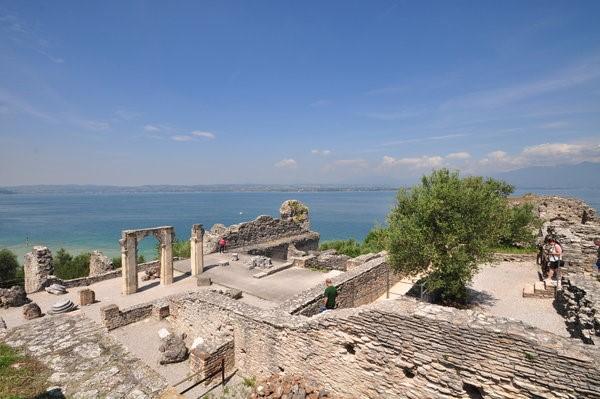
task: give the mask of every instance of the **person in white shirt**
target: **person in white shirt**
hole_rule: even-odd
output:
[[[548,280],[552,281],[554,278],[558,279],[558,272],[562,258],[562,248],[558,242],[554,239],[552,237],[549,241],[549,254],[548,252],[550,270],[549,271]]]

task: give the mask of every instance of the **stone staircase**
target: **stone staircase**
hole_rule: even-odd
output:
[[[523,294],[522,294],[524,298],[554,298],[557,290],[557,287],[549,283],[545,281],[539,281],[532,284],[529,284],[523,288]]]

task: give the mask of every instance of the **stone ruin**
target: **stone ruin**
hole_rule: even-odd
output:
[[[309,211],[307,206],[296,200],[287,200],[281,205],[279,218],[263,215],[256,218],[255,220],[226,227],[221,224],[215,224],[204,236],[204,253],[215,253],[218,249],[218,242],[222,238],[228,241],[227,249],[234,249],[238,252],[244,252],[254,255],[259,255],[286,260],[288,256],[288,250],[292,244],[301,251],[318,250],[319,233],[310,230]]]
[[[89,276],[95,276],[103,274],[110,271],[114,269],[114,267],[111,259],[104,255],[102,252],[96,250],[91,252],[90,256],[89,271]]]
[[[7,289],[0,288],[0,307],[4,308],[21,306],[29,302],[29,300],[25,291],[22,286],[14,286]]]
[[[25,279],[25,293],[32,293],[42,290],[50,280],[54,272],[51,252],[47,247],[39,246],[35,246],[31,252],[25,255],[24,271]]]

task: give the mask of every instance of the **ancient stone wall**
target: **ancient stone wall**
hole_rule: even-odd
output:
[[[86,286],[105,280],[122,277],[122,271],[119,267],[119,269],[109,271],[98,275],[66,280],[61,279],[55,276],[50,276],[47,281],[46,286],[55,283],[65,286],[66,288],[70,288]],[[137,265],[137,272],[145,271],[160,266],[159,260],[155,260]]]
[[[343,308],[355,307],[373,302],[387,292],[387,288],[392,286],[401,279],[400,275],[391,270],[384,257],[380,257],[372,260],[332,279],[332,283],[338,290],[338,296],[336,300],[336,308]],[[280,305],[281,309],[289,313],[310,316],[318,313],[324,298],[324,286],[318,286],[302,292]]]
[[[544,196],[529,195],[511,200],[516,203],[528,202],[533,204],[535,210],[543,223],[540,233],[541,237],[551,234],[557,238],[563,248],[563,259],[566,264],[565,272],[576,273],[591,272],[596,261],[597,249],[593,242],[594,238],[600,237],[600,218],[596,215],[596,211],[581,200],[554,196]]]
[[[114,269],[113,265],[112,260],[105,255],[100,251],[95,251],[91,252],[90,256],[89,267],[89,276],[95,276],[100,275],[113,270]]]
[[[24,265],[25,289],[26,293],[31,293],[39,291],[46,287],[49,283],[48,281],[54,270],[53,267],[51,251],[47,247],[39,246],[35,246],[31,252],[26,254]]]
[[[100,310],[100,317],[102,323],[109,331],[130,324],[140,321],[151,316],[153,312],[154,304],[146,303],[131,307],[123,311],[120,310],[118,306],[113,304],[104,306]]]
[[[220,296],[199,292],[178,299],[180,306],[195,309],[198,319],[230,324],[234,331],[236,366],[242,375],[268,376],[275,372],[302,375],[319,382],[338,397],[354,398],[358,397],[455,398],[481,397],[486,398],[600,398],[600,382],[593,370],[600,368],[600,350],[537,329],[522,323],[472,312],[422,303],[407,298],[380,302],[358,308],[333,311],[310,318],[286,314],[279,309],[264,310]]]
[[[584,343],[591,344],[600,344],[600,282],[595,277],[582,275],[571,275],[563,285],[563,289],[557,291],[557,295],[555,303],[557,310],[565,317],[566,321],[567,327],[572,336],[581,338]]]
[[[203,345],[191,350],[190,355],[190,369],[191,373],[202,372],[198,375],[197,380],[208,378],[205,382],[205,385],[208,385],[215,381],[221,381],[224,377],[229,375],[235,368],[234,341],[230,338],[216,345]]]
[[[215,225],[204,235],[204,253],[211,253],[217,251],[219,238],[223,238],[228,241],[228,248],[234,249],[243,248],[254,251],[258,254],[265,255],[259,251],[267,251],[276,252],[276,257],[287,258],[288,245],[292,242],[299,245],[298,249],[305,250],[316,249],[319,237],[318,233],[309,231],[309,223],[308,208],[298,201],[288,200],[282,204],[280,211],[280,218],[274,218],[270,216],[259,216],[255,220],[226,227],[220,224]],[[274,243],[270,246],[264,244]],[[282,251],[281,257],[278,251]]]

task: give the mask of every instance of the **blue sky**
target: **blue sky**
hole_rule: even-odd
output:
[[[535,165],[600,161],[600,4],[596,1],[458,1],[410,2],[385,0],[379,1],[242,1],[181,2],[107,1],[97,2],[63,1],[44,2],[0,1],[0,185],[81,183],[90,184],[330,183],[376,183],[400,181],[442,166],[461,169],[466,173],[491,173]]]

